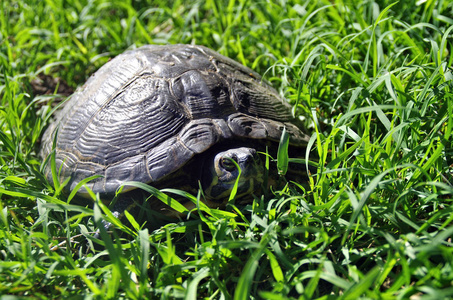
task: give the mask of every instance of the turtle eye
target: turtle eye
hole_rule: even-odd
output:
[[[226,157],[222,157],[220,160],[220,164],[223,169],[230,172],[236,169],[236,166],[232,158]]]

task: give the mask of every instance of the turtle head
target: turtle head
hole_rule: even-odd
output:
[[[208,156],[203,169],[202,184],[205,195],[211,201],[218,203],[225,201],[229,196],[239,176],[237,195],[239,197],[249,194],[260,188],[263,182],[263,174],[264,168],[258,155],[255,149],[246,147],[234,148],[212,154]]]

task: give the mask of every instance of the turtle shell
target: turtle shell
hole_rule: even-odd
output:
[[[119,55],[100,68],[66,103],[44,134],[41,155],[46,158],[51,152],[55,141],[55,158],[60,182],[69,179],[66,189],[71,190],[83,179],[96,175],[102,176],[89,182],[87,186],[96,193],[114,193],[125,181],[136,181],[153,184],[174,173],[198,154],[226,140],[233,148],[237,139],[252,139],[256,141],[279,140],[284,127],[289,131],[292,143],[298,145],[306,144],[306,136],[294,123],[290,105],[254,71],[205,47],[190,45],[174,45],[164,46],[148,45]],[[52,183],[49,166],[45,174]],[[82,195],[87,190],[81,189]]]

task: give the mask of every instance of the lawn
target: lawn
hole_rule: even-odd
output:
[[[0,298],[28,297],[34,299],[198,299],[453,299],[453,176],[452,117],[453,111],[453,2],[441,0],[373,1],[305,1],[265,0],[196,1],[6,0],[0,3],[0,255]],[[40,139],[59,104],[110,59],[126,50],[149,44],[178,44],[202,44],[249,67],[264,76],[291,104],[310,137],[308,157],[316,168],[307,182],[290,181],[280,189],[270,189],[245,206],[233,200],[222,210],[206,210],[155,226],[144,226],[131,215],[115,221],[108,209],[94,196],[93,203],[85,207],[75,204],[71,196],[52,186],[43,176],[44,162],[39,155]],[[115,230],[110,234],[101,230],[101,241],[94,240],[93,233],[103,219],[113,221]],[[305,165],[306,151],[293,160]]]

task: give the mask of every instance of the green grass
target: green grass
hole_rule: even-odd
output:
[[[7,0],[0,3],[0,294],[41,299],[57,298],[134,299],[158,298],[269,299],[370,299],[444,299],[453,297],[453,214],[452,204],[453,55],[453,3],[449,1],[300,1],[173,1],[172,5],[164,1],[113,1],[99,0],[45,1]],[[41,135],[60,96],[56,95],[57,87],[50,87],[50,94],[40,95],[33,90],[34,79],[44,74],[61,79],[75,89],[109,59],[127,49],[151,43],[194,43],[207,46],[248,66],[265,76],[292,104],[312,136],[310,158],[316,160],[318,169],[306,187],[292,181],[281,190],[269,192],[246,207],[230,205],[224,210],[200,209],[202,213],[149,230],[127,215],[129,226],[116,221],[102,204],[87,208],[75,205],[42,177],[43,164],[38,155]],[[116,232],[111,236],[101,229],[102,245],[86,253],[87,238],[104,217],[115,221]]]

